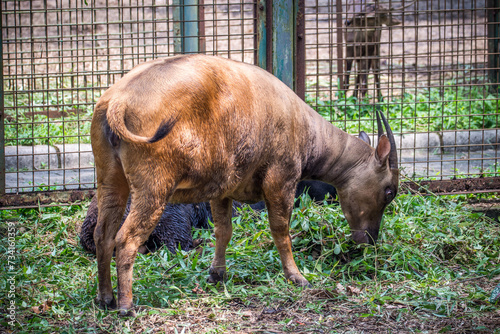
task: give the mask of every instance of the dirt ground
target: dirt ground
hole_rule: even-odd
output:
[[[355,295],[341,302],[334,300],[338,292],[319,289],[305,289],[296,301],[291,301],[276,305],[268,305],[260,300],[254,300],[245,305],[237,298],[216,307],[203,299],[179,301],[177,314],[162,314],[160,309],[158,314],[149,315],[151,308],[143,307],[138,309],[138,314],[144,314],[134,319],[124,319],[126,327],[137,333],[153,328],[157,331],[168,333],[178,333],[183,330],[187,333],[219,332],[223,328],[225,333],[496,333],[500,327],[500,311],[482,314],[476,317],[465,316],[465,310],[459,307],[453,311],[453,317],[441,317],[433,315],[431,311],[419,310],[403,304],[393,303],[381,306],[379,315],[365,316],[371,313]],[[486,290],[495,288],[491,281],[483,278],[474,282],[477,286]],[[311,303],[321,303],[322,307],[320,312],[310,311],[304,312]],[[112,324],[114,320],[112,316],[108,316],[104,323]]]

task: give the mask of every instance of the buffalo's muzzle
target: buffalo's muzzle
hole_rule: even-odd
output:
[[[378,239],[378,235],[379,231],[378,229],[369,228],[365,230],[361,230],[353,232],[352,237],[354,241],[358,244],[369,244],[374,245]]]

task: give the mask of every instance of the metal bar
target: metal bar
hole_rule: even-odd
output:
[[[488,0],[487,4],[488,8],[488,70],[489,78],[490,82],[494,84],[491,88],[495,91],[498,89],[498,84],[500,81],[499,73],[500,67],[500,45],[499,47],[500,39],[500,17],[499,12],[500,0]]]
[[[255,6],[255,14],[256,19],[254,28],[256,33],[255,42],[255,64],[264,69],[267,69],[267,33],[267,27],[266,23],[267,15],[267,9],[266,4],[270,1],[262,0],[258,0]]]
[[[4,122],[5,118],[4,99],[4,95],[3,62],[4,55],[3,54],[3,38],[1,33],[0,36],[0,67],[3,71],[0,71],[0,81],[1,85],[0,90],[0,195],[5,194],[6,185],[5,152],[5,137]],[[3,2],[0,5],[0,27],[2,27],[3,19]]]
[[[266,22],[266,59],[267,65],[266,63],[266,68],[268,72],[273,73],[273,61],[274,63],[273,55],[275,54],[274,50],[273,39],[274,38],[273,34],[274,26],[273,28],[274,23],[273,22],[274,18],[273,11],[273,0],[265,0]]]
[[[173,8],[174,6],[173,15],[173,31],[174,41],[173,39],[174,46],[174,50],[175,54],[181,54],[183,51],[183,39],[184,33],[183,16],[184,18],[183,11],[183,0],[173,0]]]
[[[418,182],[412,181],[403,182],[402,185],[404,189],[406,186],[409,190],[423,194],[438,194],[442,195],[447,194],[453,194],[479,192],[500,192],[500,177],[486,177],[484,178],[469,178],[448,180],[422,181]]]
[[[199,41],[198,18],[198,0],[183,0],[184,4],[184,19],[183,17],[184,30],[183,30],[185,34],[184,37],[183,53],[199,53]]]
[[[89,190],[57,191],[32,192],[19,194],[6,194],[0,197],[0,210],[19,208],[46,206],[52,203],[74,203],[91,199],[95,194],[95,189],[90,189]]]
[[[344,73],[343,68],[344,70],[343,43],[343,28],[342,11],[343,13],[342,6],[342,0],[336,0],[336,27],[337,49],[337,79],[339,83],[339,87],[340,91],[344,91]]]
[[[205,19],[205,9],[204,0],[198,0],[198,39],[199,37],[198,52],[201,53],[205,53],[206,51],[206,40]]]
[[[272,27],[273,33],[273,74],[293,90],[294,86],[294,56],[293,49],[295,37],[294,36],[294,8],[293,1],[287,0],[275,0],[273,3],[273,23]]]
[[[306,58],[305,37],[305,0],[297,0],[296,3],[295,18],[296,24],[295,55],[294,59],[295,69],[295,86],[294,88],[297,95],[305,101],[305,81],[306,71],[305,62]]]

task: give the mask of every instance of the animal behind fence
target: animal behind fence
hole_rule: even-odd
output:
[[[356,71],[355,86],[353,95],[357,98],[366,96],[368,89],[368,73],[372,70],[374,78],[376,94],[379,101],[383,98],[381,93],[380,78],[380,46],[382,30],[383,26],[391,27],[403,23],[393,15],[412,5],[416,1],[398,8],[392,8],[388,9],[377,1],[361,0],[350,0],[348,3],[344,34],[346,49],[345,65],[346,73],[344,80],[344,89],[348,91],[349,85],[349,80],[353,62],[356,61]]]

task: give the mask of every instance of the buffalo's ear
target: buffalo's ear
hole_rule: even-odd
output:
[[[384,134],[379,137],[379,139],[375,154],[377,160],[380,165],[381,166],[385,166],[389,157],[390,151],[391,151],[391,147],[390,142],[387,136]]]
[[[367,132],[361,131],[359,134],[359,139],[363,140],[365,142],[369,145],[371,146],[371,142],[369,136],[365,133]]]

